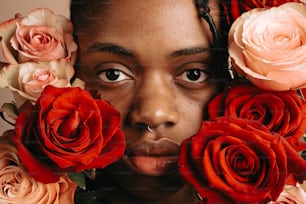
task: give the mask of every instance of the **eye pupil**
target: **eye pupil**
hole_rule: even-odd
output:
[[[195,70],[191,70],[187,72],[187,78],[190,80],[195,81],[199,79],[201,75],[201,71],[197,69],[193,69]]]
[[[107,70],[106,73],[105,73],[108,80],[117,80],[119,78],[120,74],[121,73],[117,70]]]

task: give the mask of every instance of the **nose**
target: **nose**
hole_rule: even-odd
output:
[[[151,80],[146,82],[140,86],[135,93],[135,96],[132,109],[129,118],[132,125],[137,126],[144,127],[146,124],[155,129],[161,126],[174,126],[179,120],[179,115],[175,98],[176,98],[173,87],[171,89],[171,85],[158,79],[154,83],[152,77]]]

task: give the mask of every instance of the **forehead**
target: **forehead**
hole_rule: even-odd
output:
[[[199,18],[197,10],[193,0],[127,0],[112,0],[104,3],[99,10],[95,10],[95,15],[86,17],[89,19],[86,26],[79,28],[87,34],[79,38],[80,44],[89,44],[97,42],[109,42],[119,44],[132,49],[136,49],[141,46],[154,47],[160,46],[164,47],[176,45],[178,49],[187,46],[208,46],[212,39],[208,24]]]

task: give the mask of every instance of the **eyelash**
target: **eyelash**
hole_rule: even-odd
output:
[[[108,83],[113,83],[125,80],[130,80],[133,78],[129,76],[129,75],[118,69],[107,69],[102,71],[98,73],[97,74],[97,75],[99,79]],[[110,79],[110,78],[114,77],[114,79]],[[122,80],[122,77],[126,77],[124,78]],[[122,76],[123,75],[125,76]],[[119,78],[116,78],[117,77]]]
[[[199,69],[200,68],[192,68],[194,69],[189,69],[182,72],[176,79],[185,81],[189,83],[202,83],[206,81],[209,77],[210,75],[207,71]],[[195,79],[191,79],[192,76]],[[186,74],[185,76],[183,75]],[[195,82],[196,81],[198,82]]]

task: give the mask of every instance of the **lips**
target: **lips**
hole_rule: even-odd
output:
[[[170,141],[167,139],[161,139],[157,141],[151,141],[145,140],[128,146],[126,151],[126,155],[131,156],[169,156],[178,155],[179,153],[179,145],[175,144],[175,143]]]
[[[134,171],[141,174],[145,175],[154,176],[158,176],[163,175],[176,169],[177,167],[177,163],[179,151],[179,145],[176,144],[166,139],[162,139],[157,141],[142,141],[133,145],[132,145],[127,148],[126,155],[123,159],[128,166]]]

